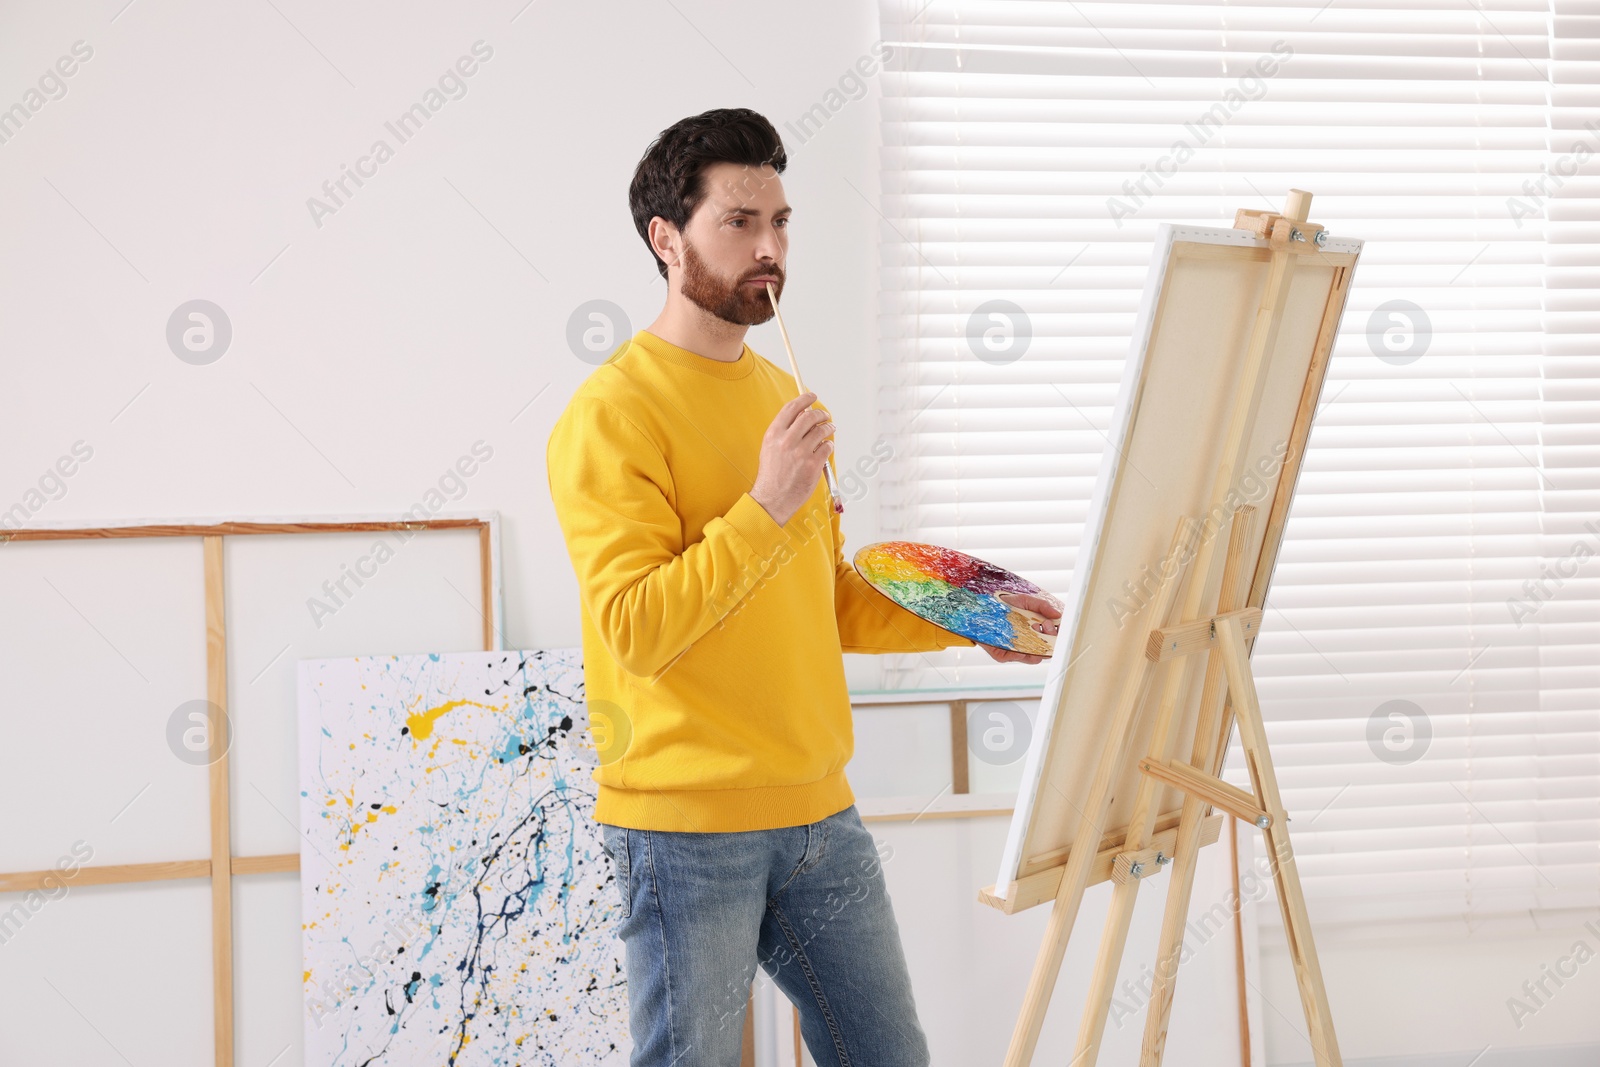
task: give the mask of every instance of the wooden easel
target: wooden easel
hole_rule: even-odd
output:
[[[1087,886],[1108,876],[1116,882],[1071,1066],[1091,1067],[1097,1058],[1141,881],[1170,864],[1172,868],[1140,1060],[1143,1067],[1156,1067],[1162,1060],[1199,846],[1215,827],[1211,806],[1264,830],[1287,938],[1318,1067],[1342,1066],[1250,666],[1248,654],[1261,622],[1266,576],[1271,573],[1287,501],[1269,516],[1269,534],[1254,568],[1245,567],[1255,508],[1233,509],[1216,603],[1204,603],[1222,529],[1203,539],[1198,518],[1183,518],[1173,536],[1170,558],[1184,562],[1156,593],[1140,618],[1152,627],[1143,658],[1129,664],[1111,724],[1060,880],[1048,926],[1005,1060],[1006,1067],[1027,1067],[1033,1057],[1054,984]],[[1323,246],[1322,227],[1306,222],[1311,195],[1294,189],[1283,212],[1239,211],[1234,224],[1269,241],[1272,258],[1228,420],[1228,430],[1211,490],[1211,515],[1228,515],[1227,493],[1239,477],[1297,259]],[[1158,674],[1163,682],[1131,818],[1106,874],[1103,870],[1105,825],[1128,746]],[[1176,710],[1193,672],[1203,660],[1206,672],[1189,760],[1174,759]],[[1249,793],[1218,778],[1235,718],[1253,787]],[[1169,787],[1183,796],[1176,832],[1156,824],[1162,794]],[[1317,392],[1307,390],[1296,425],[1302,448]]]

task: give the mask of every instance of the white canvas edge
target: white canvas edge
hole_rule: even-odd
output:
[[[1112,489],[1121,469],[1120,461],[1134,413],[1133,401],[1136,384],[1140,381],[1154,323],[1154,316],[1175,241],[1270,248],[1270,242],[1247,230],[1197,227],[1160,223],[1155,236],[1155,249],[1130,339],[1130,348],[1114,408],[1111,428],[1089,507],[1084,539],[1076,561],[1062,616],[1070,619],[1070,628],[1057,636],[1056,648],[1070,654],[1076,638],[1090,575],[1097,561]],[[1032,819],[1061,694],[1070,663],[1062,658],[1052,658],[1050,672],[1041,699],[993,891],[995,898],[1004,900],[1009,885],[1018,879],[1023,842]],[[1360,253],[1362,240],[1330,237],[1321,250],[1332,253]]]
[[[305,798],[300,796],[300,784],[305,778],[310,751],[314,743],[310,738],[312,731],[301,729],[303,709],[309,706],[313,691],[308,670],[309,660],[298,660],[296,666],[296,694],[295,719],[297,739],[296,744],[295,793],[296,805],[297,853],[300,859],[300,868],[297,876],[296,903],[301,925],[301,933],[297,950],[298,965],[303,969],[306,952],[307,917],[305,911],[305,887],[308,883],[307,873],[308,833],[303,824]],[[303,1050],[313,1048],[313,1019],[308,1003],[304,981],[300,987],[299,1005]]]
[[[413,657],[436,657],[440,660],[456,657],[489,656],[500,654],[525,656],[537,653],[555,654],[572,653],[579,657],[577,667],[581,668],[582,647],[578,645],[554,645],[511,648],[455,650],[433,653],[422,651],[410,651],[394,653],[370,653],[354,655],[296,658],[297,671],[320,664],[340,663]]]

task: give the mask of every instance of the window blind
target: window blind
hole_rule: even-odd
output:
[[[882,1],[882,34],[894,50],[883,78],[881,416],[898,456],[880,472],[883,535],[946,544],[1021,572],[1060,594],[1068,588],[1158,222],[1230,225],[1237,207],[1280,209],[1291,186],[1315,193],[1311,220],[1367,242],[1323,391],[1253,661],[1315,922],[1550,925],[1600,907],[1600,239],[1600,5],[1502,0],[1114,3]],[[884,658],[886,688],[1043,682],[1045,668],[1001,665],[968,651]]]

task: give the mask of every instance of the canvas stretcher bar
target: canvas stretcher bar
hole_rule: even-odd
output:
[[[477,530],[484,649],[498,650],[503,617],[499,573],[499,524],[497,514],[480,515],[448,516],[420,520],[369,516],[321,520],[269,519],[165,521],[131,521],[85,526],[57,523],[17,529],[0,529],[0,543],[162,537],[194,537],[201,538],[205,615],[207,696],[216,717],[225,717],[228,705],[226,612],[223,543],[228,536],[468,529]],[[208,859],[79,867],[71,879],[73,885],[118,885],[205,877],[211,882],[212,922],[214,1059],[216,1067],[234,1067],[234,1024],[232,876],[300,871],[300,854],[233,856],[230,831],[230,782],[226,732],[214,719],[208,734],[214,757],[208,765],[210,852]],[[0,872],[0,892],[40,889],[60,871]]]

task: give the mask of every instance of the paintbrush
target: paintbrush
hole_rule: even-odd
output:
[[[791,370],[799,391],[802,395],[807,391],[803,383],[791,343],[782,319],[774,287],[770,281],[765,285],[791,366]],[[835,513],[841,513],[844,509],[842,496],[838,488],[830,457],[825,461],[823,471]]]

